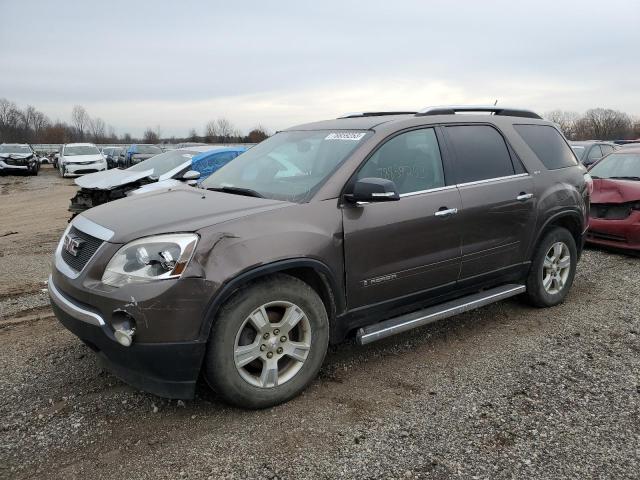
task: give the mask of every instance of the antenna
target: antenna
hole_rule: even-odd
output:
[[[498,102],[498,99],[496,99],[494,103],[494,106],[496,106]]]

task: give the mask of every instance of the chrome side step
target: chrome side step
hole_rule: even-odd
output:
[[[523,293],[526,289],[525,285],[509,284],[480,292],[414,312],[403,315],[361,328],[357,332],[356,339],[359,344],[363,345],[403,332],[449,317],[471,310]]]

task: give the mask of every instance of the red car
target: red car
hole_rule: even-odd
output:
[[[640,148],[620,150],[605,157],[594,165],[589,171],[593,181],[593,191],[591,199],[591,208],[589,230],[586,238],[588,242],[605,246],[640,251]]]

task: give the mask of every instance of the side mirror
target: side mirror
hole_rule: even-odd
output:
[[[394,182],[390,180],[381,178],[364,178],[357,181],[353,188],[353,192],[344,196],[347,200],[354,203],[359,202],[376,202],[397,201],[401,198]]]
[[[192,170],[188,171],[182,175],[181,180],[190,181],[198,180],[200,177],[200,172]]]

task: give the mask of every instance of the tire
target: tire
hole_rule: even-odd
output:
[[[317,293],[306,283],[294,277],[283,274],[276,274],[250,284],[240,290],[221,308],[212,326],[205,358],[204,376],[208,384],[227,402],[236,406],[252,409],[267,408],[287,401],[301,393],[317,375],[326,354],[329,338],[329,324],[325,307]],[[279,323],[286,317],[294,327],[288,333],[286,325]],[[265,312],[269,321],[264,322]],[[264,325],[261,330],[255,325]]]
[[[64,165],[61,164],[59,167],[60,176],[63,178],[65,178],[65,170]]]
[[[527,278],[526,285],[527,290],[524,296],[528,303],[538,308],[556,306],[564,301],[572,285],[575,275],[577,260],[577,250],[574,238],[566,228],[556,227],[546,233],[539,243],[534,254],[530,271]]]

